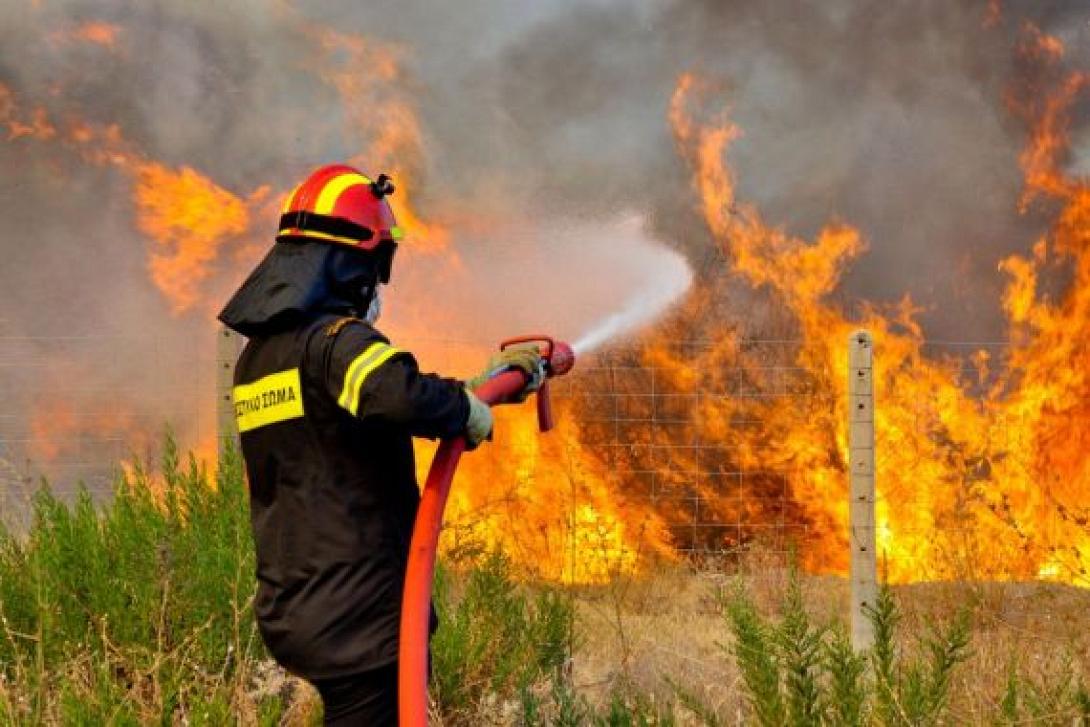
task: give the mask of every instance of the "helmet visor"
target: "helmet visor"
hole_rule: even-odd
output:
[[[383,284],[388,284],[391,278],[393,261],[398,245],[393,239],[385,239],[380,241],[373,251],[376,261],[376,266],[378,281]]]

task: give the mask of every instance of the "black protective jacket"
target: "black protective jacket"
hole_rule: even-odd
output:
[[[251,493],[251,514],[257,554],[258,591],[255,608],[260,630],[272,654],[288,669],[312,679],[342,676],[387,664],[397,658],[400,605],[410,538],[419,500],[411,437],[452,437],[464,431],[469,403],[458,382],[420,373],[413,357],[392,347],[375,329],[358,320],[328,316],[271,337],[250,340],[236,368],[235,404]]]
[[[397,657],[401,598],[411,533],[419,499],[411,437],[452,437],[464,431],[470,407],[460,382],[420,373],[412,355],[392,347],[378,331],[359,319],[329,310],[329,297],[318,312],[298,303],[288,316],[279,309],[268,315],[268,296],[254,295],[254,281],[281,280],[267,259],[220,317],[251,337],[236,367],[234,397],[251,495],[251,515],[256,548],[258,587],[255,608],[259,629],[272,655],[286,668],[310,680],[344,676],[392,663]],[[281,269],[298,272],[302,267],[279,262]],[[331,255],[319,247],[312,255]],[[276,325],[262,323],[275,317]]]

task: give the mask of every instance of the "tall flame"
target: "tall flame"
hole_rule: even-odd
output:
[[[412,249],[426,252],[449,251],[450,232],[442,226],[423,219],[412,202],[410,193],[420,182],[424,164],[424,140],[413,104],[406,90],[407,81],[402,64],[403,49],[395,45],[377,42],[362,36],[339,32],[325,27],[313,27],[310,31],[322,53],[318,76],[338,90],[350,133],[360,139],[368,139],[369,143],[348,160],[370,173],[388,172],[397,184],[398,192],[389,199],[396,217],[411,238]]]
[[[925,357],[923,336],[910,298],[886,313],[868,306],[860,320],[850,320],[825,297],[835,289],[847,264],[866,249],[857,229],[831,223],[811,243],[764,223],[757,208],[736,201],[734,179],[722,158],[741,131],[729,121],[700,126],[688,110],[702,88],[695,76],[681,77],[669,113],[679,148],[691,167],[704,219],[730,260],[731,268],[754,287],[767,289],[788,309],[803,339],[794,359],[807,397],[708,398],[690,422],[700,432],[735,446],[740,467],[786,472],[792,497],[808,530],[803,560],[813,570],[845,572],[846,342],[849,331],[861,324],[874,332],[877,343],[876,375],[879,506],[879,545],[893,580],[939,577],[1027,578],[1042,575],[1086,584],[1090,555],[1090,466],[1084,453],[1090,450],[1090,354],[1085,345],[1090,324],[1090,187],[1064,172],[1061,163],[1067,150],[1067,111],[1088,82],[1084,73],[1067,76],[1043,103],[1022,105],[1031,131],[1021,160],[1026,180],[1023,208],[1042,195],[1061,205],[1050,232],[1035,245],[1033,257],[1012,256],[1000,264],[1012,277],[1004,299],[1014,342],[1004,371],[992,373],[989,352],[980,349],[963,362]],[[681,390],[699,385],[723,388],[715,372],[743,368],[759,389],[773,389],[770,370],[741,349],[729,328],[720,326],[716,344],[699,357],[679,361],[661,347],[649,345],[644,357],[674,373],[674,386]],[[1052,254],[1071,261],[1075,277],[1061,301],[1053,303],[1037,292],[1038,275]],[[1023,52],[1053,63],[1063,52],[1057,41],[1029,28]],[[735,430],[729,423],[741,413],[754,426]],[[991,383],[983,397],[972,392],[983,382]]]
[[[1012,255],[998,263],[1009,279],[1003,298],[1012,344],[1000,357],[985,348],[960,357],[925,355],[925,338],[910,297],[891,307],[866,306],[852,318],[831,300],[848,266],[868,249],[863,235],[851,225],[833,221],[808,241],[768,223],[757,207],[738,198],[736,180],[724,157],[744,135],[725,113],[708,122],[694,111],[715,91],[693,74],[680,77],[667,113],[679,153],[689,166],[700,215],[728,261],[734,279],[706,277],[639,355],[639,362],[656,371],[661,402],[679,402],[670,427],[633,427],[631,442],[609,458],[595,447],[595,423],[578,415],[594,411],[593,382],[568,402],[557,433],[541,439],[529,408],[500,412],[496,443],[466,459],[451,501],[446,548],[501,547],[543,576],[591,582],[640,565],[644,553],[671,556],[672,501],[643,497],[635,480],[618,479],[617,470],[653,471],[665,490],[690,491],[704,522],[737,524],[728,530],[708,528],[706,546],[722,548],[797,535],[804,565],[819,573],[846,571],[847,333],[863,325],[876,339],[879,545],[892,580],[934,577],[1057,578],[1086,584],[1090,540],[1090,330],[1090,185],[1065,168],[1070,111],[1090,85],[1088,74],[1060,74],[1064,44],[1032,26],[1024,26],[1018,54],[1027,80],[1012,85],[1006,101],[1029,130],[1020,162],[1025,181],[1020,207],[1054,213],[1052,224],[1027,255]],[[0,84],[0,135],[17,144],[41,144],[92,166],[114,169],[131,183],[133,228],[142,235],[149,277],[175,315],[207,311],[216,274],[236,275],[250,265],[272,230],[251,230],[278,197],[266,186],[234,191],[193,166],[165,164],[127,136],[121,125],[51,117],[46,107],[24,102]],[[389,172],[400,189],[391,201],[410,239],[405,251],[422,250],[453,276],[460,269],[447,218],[424,215],[418,207],[429,160],[400,46],[301,22],[297,25],[316,52],[314,76],[337,93],[340,124],[351,160],[370,173]],[[748,344],[739,321],[719,311],[726,285],[741,279],[785,310],[796,345],[772,351]],[[94,430],[120,435],[138,427],[129,414],[86,426],[58,403],[44,402],[35,421],[40,438]],[[122,38],[119,26],[90,22],[54,37],[114,50]],[[1041,291],[1057,269],[1071,272],[1065,293],[1054,300]],[[433,321],[412,310],[404,327],[421,336],[434,333]],[[689,338],[695,330],[707,344],[682,350],[660,342]],[[449,367],[467,369],[486,352],[467,349]],[[1000,2],[990,2],[985,24],[1002,23]],[[64,451],[43,447],[40,457],[59,457]],[[651,455],[665,448],[671,453],[666,464]]]
[[[93,44],[111,50],[116,50],[122,29],[119,24],[96,20],[88,20],[68,30],[55,31],[49,34],[49,39],[55,43],[66,43],[77,42]]]
[[[182,312],[195,306],[201,298],[200,285],[211,273],[210,265],[218,256],[218,248],[227,240],[246,231],[249,226],[248,208],[242,200],[189,167],[173,170],[156,163],[145,163],[138,166],[136,172],[135,199],[137,210],[137,227],[153,241],[155,246],[150,252],[148,264],[152,280],[171,302],[175,312]]]
[[[443,547],[454,552],[500,549],[537,577],[567,582],[602,582],[615,575],[641,569],[657,557],[673,557],[663,519],[647,505],[626,499],[622,483],[613,478],[599,455],[585,441],[572,409],[566,405],[558,415],[559,426],[545,437],[540,434],[533,406],[497,410],[496,439],[487,449],[464,458],[448,506]]]

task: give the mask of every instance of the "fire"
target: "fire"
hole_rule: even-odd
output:
[[[95,45],[112,50],[117,48],[118,39],[122,29],[118,24],[102,21],[87,21],[67,31],[55,31],[49,35],[50,40],[56,43],[80,42]]]
[[[891,580],[947,577],[1052,578],[1086,584],[1090,556],[1090,349],[1090,184],[1066,171],[1069,116],[1090,85],[1088,74],[1060,75],[1064,44],[1028,25],[1019,50],[1025,81],[1012,85],[1007,101],[1028,132],[1020,163],[1026,181],[1020,209],[1056,210],[1052,225],[1028,253],[997,262],[1009,279],[1003,299],[1013,345],[1003,357],[981,349],[961,359],[928,357],[915,303],[907,297],[891,308],[868,307],[851,319],[831,299],[848,267],[867,250],[867,240],[851,225],[833,221],[810,241],[792,235],[765,220],[757,207],[738,198],[736,178],[724,160],[744,132],[723,112],[708,120],[696,111],[715,91],[693,75],[681,76],[667,112],[680,155],[688,163],[699,213],[727,258],[734,280],[706,278],[639,353],[639,362],[657,371],[663,399],[683,402],[676,427],[638,429],[618,457],[626,470],[652,470],[665,489],[691,490],[705,522],[737,524],[706,536],[706,547],[725,548],[798,537],[804,566],[815,572],[846,572],[847,333],[863,325],[877,340],[876,372],[880,548]],[[497,442],[465,458],[450,502],[447,552],[500,547],[538,576],[590,583],[674,552],[669,526],[676,504],[643,496],[635,480],[617,480],[615,463],[593,446],[595,424],[578,420],[596,404],[578,393],[559,414],[561,425],[550,437],[539,437],[530,405],[498,411]],[[268,186],[234,191],[196,167],[163,163],[129,137],[121,125],[54,115],[0,85],[0,133],[13,143],[49,145],[76,162],[114,170],[131,184],[132,223],[143,240],[148,275],[175,315],[209,311],[215,277],[243,273],[267,243],[276,195]],[[352,162],[370,173],[390,172],[399,190],[390,200],[407,235],[406,252],[424,251],[445,274],[458,275],[453,229],[449,188],[422,213],[418,191],[427,188],[427,138],[417,116],[403,47],[296,20],[316,59],[305,71],[337,94],[336,114],[317,109],[308,133],[339,134]],[[109,418],[84,417],[47,400],[34,413],[40,458],[62,458],[64,445],[87,434],[144,441],[135,419],[106,406]],[[782,309],[795,346],[771,352],[747,345],[743,321],[709,313],[739,279]],[[90,21],[63,37],[115,49],[122,28]],[[403,313],[401,334],[435,335],[434,310],[423,323],[419,309]],[[1072,278],[1061,298],[1047,297],[1044,283],[1061,266]],[[485,360],[485,352],[466,349],[438,369],[447,371]],[[697,337],[708,344],[683,351],[658,342]],[[1001,23],[1001,5],[990,1],[985,23]],[[663,464],[648,453],[669,447],[672,460]],[[419,449],[421,468],[430,461],[428,446]]]
[[[561,380],[553,398],[557,427],[546,435],[539,433],[535,400],[493,409],[496,420],[494,441],[462,457],[447,504],[440,547],[443,553],[457,558],[498,549],[508,555],[524,575],[569,583],[599,583],[619,573],[639,572],[658,559],[676,557],[663,517],[648,503],[629,496],[625,484],[612,473],[595,441],[578,420],[588,404],[565,388],[566,380]],[[453,342],[440,344],[421,324],[419,345],[407,332],[415,329],[415,320],[395,330],[394,341],[413,350],[423,369],[465,376],[482,368],[492,352],[479,346]],[[424,483],[436,447],[434,443],[416,440],[417,480]]]
[[[46,141],[56,137],[56,129],[50,122],[46,110],[41,107],[37,107],[21,118],[13,93],[8,87],[0,83],[0,125],[7,127],[7,140],[12,141],[25,137]]]
[[[1085,584],[1090,563],[1090,463],[1090,354],[1085,347],[1090,323],[1090,185],[1063,172],[1068,109],[1088,84],[1085,74],[1072,74],[1047,99],[1016,104],[1030,125],[1029,139],[1021,159],[1026,181],[1023,209],[1042,196],[1061,206],[1055,221],[1030,258],[1012,256],[999,264],[1012,277],[1004,298],[1014,343],[1004,370],[992,374],[988,352],[975,352],[968,377],[957,360],[926,358],[915,308],[908,297],[893,311],[866,310],[861,320],[850,320],[825,297],[836,288],[847,265],[866,249],[857,229],[831,223],[812,242],[796,238],[764,222],[756,208],[736,201],[734,178],[723,156],[741,133],[729,120],[701,126],[689,110],[704,89],[692,75],[680,78],[669,114],[680,151],[690,165],[705,222],[730,259],[731,269],[754,287],[768,291],[790,314],[802,342],[792,361],[807,397],[709,398],[690,416],[690,426],[701,435],[733,447],[735,467],[786,473],[799,523],[805,526],[804,563],[813,571],[846,572],[846,336],[860,324],[875,334],[880,548],[889,577],[895,581],[950,577],[1024,578],[1047,577]],[[675,390],[726,389],[717,372],[739,369],[757,390],[772,391],[778,384],[768,363],[746,352],[733,329],[713,327],[714,345],[696,358],[676,359],[664,348],[649,344],[644,359],[671,371]],[[1052,302],[1038,292],[1038,277],[1053,257],[1069,261],[1075,277],[1060,301]],[[1063,53],[1058,41],[1028,30],[1025,52],[1043,63],[1054,63]],[[713,290],[696,294],[675,325],[690,325]],[[971,390],[995,376],[983,399]],[[754,425],[740,430],[729,425],[739,416]]]
[[[152,280],[171,302],[176,313],[185,311],[195,306],[201,298],[201,285],[212,273],[211,264],[217,259],[220,247],[234,236],[244,233],[249,227],[248,207],[245,202],[189,167],[173,170],[156,163],[145,163],[138,166],[136,172],[135,199],[137,210],[137,227],[153,241],[148,263]]]
[[[75,118],[60,132],[43,108],[35,109],[29,121],[20,120],[18,107],[10,90],[0,84],[0,120],[9,126],[9,141],[25,137],[45,142],[57,137],[82,160],[93,165],[115,167],[132,179],[136,227],[151,243],[147,253],[149,277],[169,302],[174,314],[190,311],[207,298],[204,284],[212,275],[222,247],[249,230],[250,210],[263,202],[268,195],[268,187],[259,187],[246,198],[240,198],[190,167],[170,168],[149,158],[126,139],[118,125],[94,125]]]
[[[399,189],[390,199],[396,218],[411,239],[413,250],[427,252],[450,251],[450,232],[443,226],[423,219],[412,202],[410,192],[420,183],[424,160],[424,139],[417,116],[406,89],[409,84],[402,67],[403,50],[399,47],[322,27],[312,27],[310,33],[323,53],[318,76],[338,91],[349,134],[355,138],[368,139],[369,143],[349,159],[349,163],[359,166],[368,173],[389,173]]]
[[[656,557],[673,557],[663,518],[646,505],[626,499],[622,483],[611,477],[600,457],[585,442],[574,412],[569,405],[558,411],[558,427],[546,436],[539,434],[535,408],[529,403],[516,407],[509,406],[496,410],[496,441],[463,458],[448,504],[442,546],[447,553],[461,554],[500,549],[533,576],[568,583],[601,583],[618,574],[639,571]],[[423,466],[431,460],[431,447],[421,447],[417,457]],[[421,482],[427,473],[421,465]]]
[[[58,465],[83,466],[95,461],[95,454],[105,448],[113,452],[115,456],[126,460],[133,454],[147,448],[151,443],[133,408],[119,405],[117,401],[83,397],[77,401],[68,395],[40,399],[31,416],[28,455],[36,465],[49,467]]]
[[[115,47],[122,27],[117,24],[99,21],[90,21],[81,25],[75,30],[74,37],[80,40],[110,48]]]

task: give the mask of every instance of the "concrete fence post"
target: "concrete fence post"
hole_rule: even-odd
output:
[[[221,327],[217,333],[216,378],[217,426],[217,451],[221,458],[228,442],[232,442],[237,452],[238,445],[238,432],[232,396],[234,373],[238,355],[243,344],[243,338],[226,327]]]
[[[852,643],[857,652],[869,648],[874,642],[873,626],[866,611],[875,605],[878,590],[877,577],[875,500],[875,446],[873,376],[873,341],[867,330],[858,330],[851,334],[849,341],[849,376],[848,389],[849,411],[849,481],[850,503],[849,511],[851,626]]]

